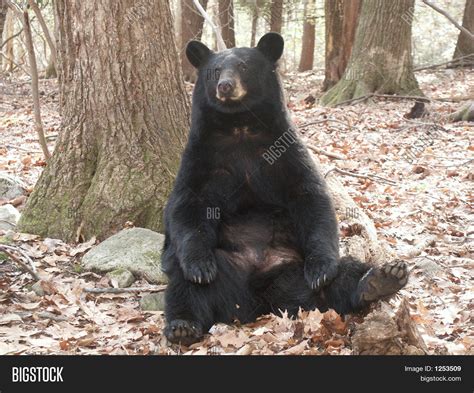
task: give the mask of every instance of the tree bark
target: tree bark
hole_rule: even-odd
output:
[[[314,0],[306,0],[304,8],[304,22],[303,27],[302,48],[299,66],[297,70],[301,72],[313,69],[314,52],[315,46],[315,10],[314,8],[315,4]]]
[[[474,54],[474,41],[468,35],[463,32],[460,32],[458,38],[456,46],[453,57],[453,60],[466,55]],[[474,0],[466,0],[466,1],[462,26],[474,34]],[[462,59],[456,66],[472,65],[473,59],[469,58],[464,61]]]
[[[8,8],[6,1],[2,0],[0,0],[0,46],[3,42],[3,34]]]
[[[325,0],[325,77],[322,90],[326,91],[333,86],[339,81],[345,70],[351,54],[362,0]]]
[[[202,35],[204,19],[195,6],[192,0],[181,0],[181,41],[179,50],[180,54],[183,74],[186,81],[195,82],[196,78],[196,72],[193,66],[189,62],[185,53],[185,48],[188,42],[192,40],[200,40]],[[200,0],[202,7],[206,10],[208,0]]]
[[[348,65],[340,81],[321,98],[322,105],[334,105],[355,98],[365,96],[371,93],[408,95],[413,96],[423,95],[414,76],[411,51],[411,30],[414,4],[414,0],[363,0],[353,48]]]
[[[236,46],[235,37],[234,25],[234,21],[233,0],[219,0],[218,3],[219,20],[221,31],[222,37],[227,48],[232,48]]]
[[[270,12],[270,30],[273,32],[281,33],[282,28],[283,14],[283,0],[273,0],[271,1]]]
[[[187,96],[184,88],[174,39],[171,14],[168,2],[160,1],[152,2],[143,10],[132,0],[103,0],[77,2],[70,0],[54,1],[58,27],[58,66],[62,111],[62,125],[55,151],[34,189],[20,220],[19,230],[69,241],[95,237],[104,238],[120,229],[128,221],[155,230],[162,229],[162,211],[177,170],[188,127],[189,109]],[[127,17],[133,12],[138,19],[132,23]]]

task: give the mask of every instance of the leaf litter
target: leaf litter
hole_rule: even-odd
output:
[[[321,108],[306,97],[318,97],[322,74],[315,72],[306,74],[288,74],[284,82],[293,119],[306,142],[342,159],[319,154],[323,170],[328,171],[335,166],[347,172],[380,176],[395,182],[391,184],[371,178],[360,178],[341,175],[340,179],[356,203],[375,222],[380,240],[408,261],[412,273],[407,287],[387,303],[382,301],[363,314],[340,316],[334,311],[300,311],[298,319],[290,319],[287,314],[262,316],[255,323],[227,325],[216,324],[202,341],[187,347],[168,344],[162,333],[164,325],[163,313],[143,311],[139,308],[140,293],[94,294],[84,293],[84,287],[109,287],[109,281],[92,272],[81,272],[80,257],[96,243],[95,239],[76,245],[28,234],[10,233],[11,244],[22,249],[32,260],[42,279],[39,284],[43,294],[33,291],[34,279],[7,258],[0,258],[0,354],[85,354],[284,355],[346,355],[362,353],[398,354],[474,354],[473,308],[473,214],[474,148],[471,123],[449,123],[443,119],[459,107],[458,102],[434,101],[427,106],[434,118],[409,120],[402,117],[413,105],[411,101],[383,100],[337,108]],[[36,140],[31,104],[22,79],[6,81],[10,85],[0,96],[5,111],[0,119],[3,143],[0,147],[0,170],[21,179],[26,185],[26,195],[31,191],[45,164]],[[474,83],[474,76],[466,69],[421,72],[417,73],[422,89],[435,99],[466,95]],[[56,80],[41,80],[43,119],[50,149],[53,149],[60,123]],[[22,211],[27,200],[27,196],[0,201],[0,205],[10,203]],[[431,138],[408,159],[406,153],[427,135]],[[345,226],[341,216],[341,237],[351,236],[353,231]],[[136,286],[147,286],[142,279]]]

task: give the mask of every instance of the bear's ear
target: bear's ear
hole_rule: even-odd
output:
[[[257,45],[257,49],[262,53],[270,60],[275,63],[281,56],[283,52],[284,45],[284,41],[281,35],[277,33],[271,32],[264,35],[259,41]]]
[[[186,55],[189,61],[194,67],[199,68],[203,64],[204,64],[209,57],[213,52],[204,44],[198,41],[191,41],[187,44],[186,51]]]

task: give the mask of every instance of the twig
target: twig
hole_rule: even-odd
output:
[[[160,286],[140,287],[118,288],[84,288],[84,292],[88,293],[97,294],[115,294],[124,293],[147,292],[161,292],[165,290],[167,286],[165,285],[158,285]]]
[[[467,35],[471,40],[474,40],[474,34],[473,34],[468,30],[464,27],[457,23],[456,20],[445,11],[440,8],[428,0],[422,0],[423,2],[424,3],[436,11],[443,15],[453,24],[461,31]]]
[[[193,0],[194,4],[206,21],[207,21],[214,32],[216,36],[217,42],[217,46],[219,51],[223,51],[223,50],[227,49],[224,41],[222,37],[221,33],[214,23],[213,23],[211,19],[200,3],[199,0]]]
[[[0,45],[0,50],[11,40],[17,37],[23,32],[23,28],[22,27],[19,31],[8,38]]]
[[[299,125],[298,128],[304,128],[308,127],[312,125],[315,125],[326,122],[333,122],[341,124],[349,128],[350,128],[350,125],[339,120],[335,119],[322,119],[320,120],[308,123],[302,124],[304,125]]]
[[[374,94],[372,93],[364,96],[358,97],[343,101],[335,105],[335,107],[342,106],[358,101],[364,101],[374,96]]]
[[[60,322],[67,321],[68,319],[68,318],[62,315],[57,315],[50,312],[44,311],[45,312],[41,312],[34,314],[36,315],[40,318],[46,319],[50,319],[56,322]]]
[[[16,149],[30,153],[41,153],[41,151],[39,150],[33,150],[11,144],[6,144],[5,146],[8,148]]]
[[[0,55],[5,59],[10,62],[14,64],[16,68],[19,68],[29,76],[31,76],[30,73],[19,64],[14,61],[15,60],[10,59],[6,56],[0,51]],[[14,70],[10,71],[13,72],[13,71]]]
[[[308,148],[318,154],[320,154],[328,156],[328,157],[340,160],[344,160],[345,158],[345,157],[338,155],[334,153],[328,152],[315,146],[311,144],[307,143]]]
[[[463,59],[473,57],[474,59],[474,54],[469,54],[464,56],[458,57],[455,59],[450,60],[446,62],[436,64],[428,66],[421,66],[414,69],[414,71],[419,71],[437,68],[442,66],[447,65],[454,63],[461,62]]]
[[[434,101],[447,102],[459,102],[472,100],[474,98],[471,94],[471,96],[458,96],[447,98],[435,98],[431,99]]]
[[[344,175],[351,176],[358,178],[369,179],[369,180],[386,182],[387,183],[391,185],[395,185],[397,184],[394,180],[387,179],[378,175],[368,174],[359,174],[343,170],[339,168],[335,167],[334,167],[326,173],[324,177],[326,178],[331,172],[336,172]]]
[[[35,280],[39,281],[41,279],[37,272],[32,260],[29,256],[25,254],[22,250],[17,247],[10,246],[4,245],[0,245],[0,249],[4,252],[15,262],[19,265],[32,276]],[[14,250],[23,256],[27,261],[31,265],[29,266],[14,254]]]

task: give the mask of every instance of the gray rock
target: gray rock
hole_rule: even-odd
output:
[[[112,271],[107,274],[108,277],[111,281],[113,287],[118,288],[126,288],[132,285],[135,280],[135,278],[133,274],[128,270],[124,269],[117,269],[113,271]]]
[[[153,293],[145,295],[140,301],[140,305],[143,311],[164,311],[165,305],[165,303],[164,292],[155,292],[157,293]]]
[[[101,273],[106,273],[118,269],[125,269],[130,271],[135,276],[144,278],[151,283],[162,284],[167,283],[167,278],[161,270],[160,258],[164,240],[164,235],[142,228],[133,228],[123,230],[107,239],[87,252],[83,257],[82,262],[85,269],[95,271]]]
[[[5,204],[7,205],[0,206],[0,230],[10,230],[15,228],[18,221],[20,217],[20,213],[18,211],[14,206],[10,204]]]
[[[425,272],[423,273],[429,277],[433,277],[437,275],[442,269],[442,267],[440,266],[434,261],[425,258],[418,261],[415,266]]]
[[[26,187],[21,180],[15,178],[5,174],[0,173],[0,199],[5,199],[9,200],[20,196],[25,194],[25,189]]]
[[[36,295],[40,296],[44,296],[45,294],[45,292],[41,284],[41,280],[32,285],[31,289]]]

